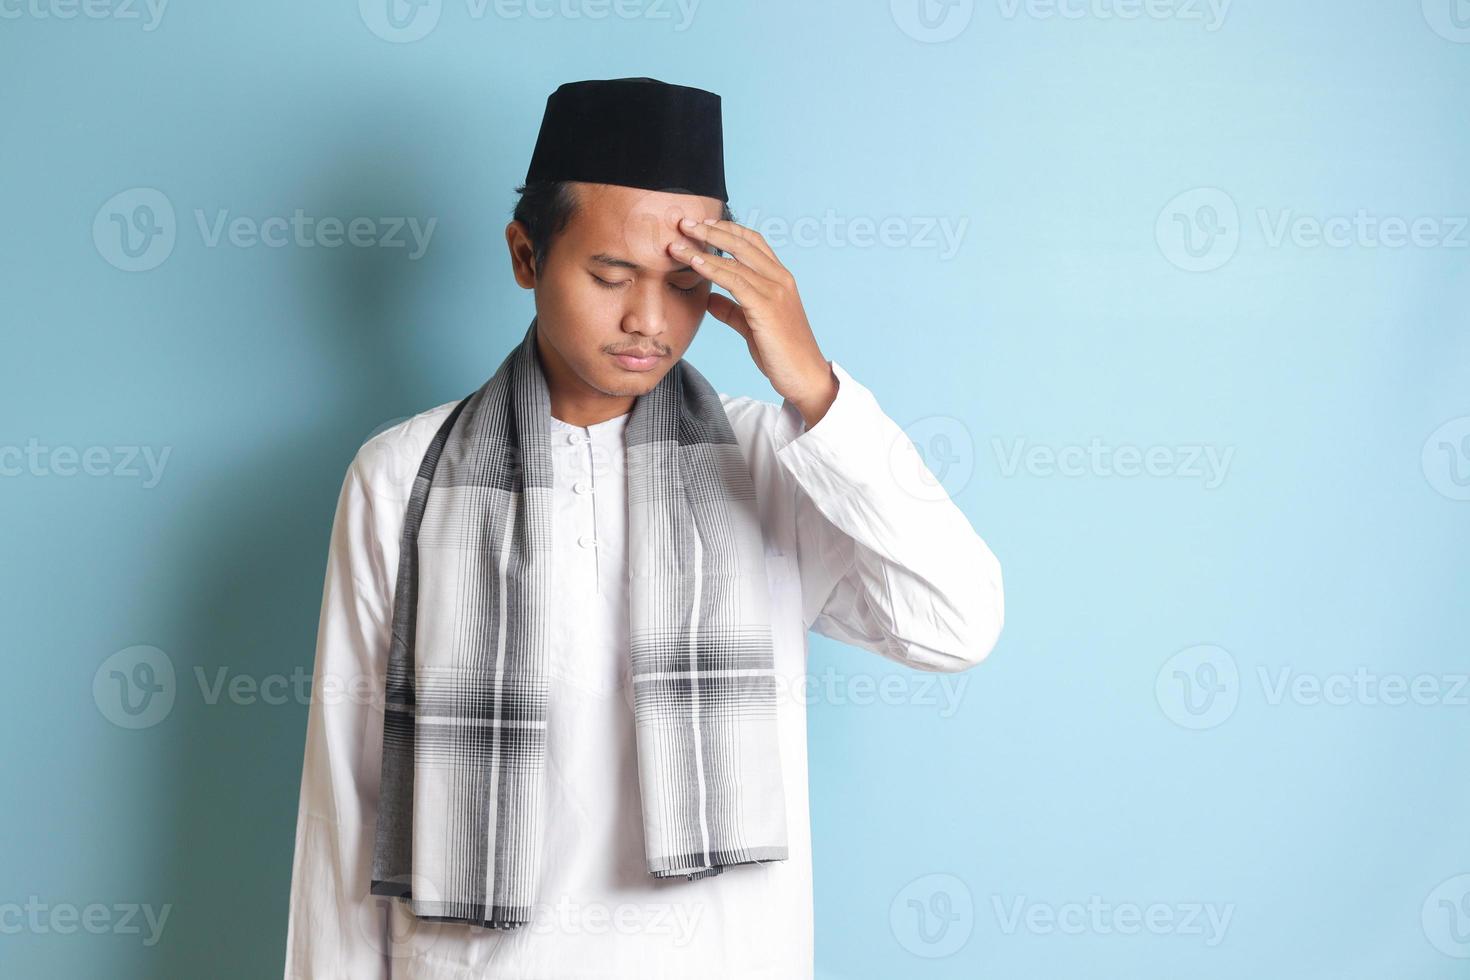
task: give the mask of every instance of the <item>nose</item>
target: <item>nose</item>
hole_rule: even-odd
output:
[[[657,277],[646,277],[629,289],[628,302],[623,319],[623,328],[626,332],[637,333],[649,337],[657,337],[667,330],[668,303],[667,288]]]

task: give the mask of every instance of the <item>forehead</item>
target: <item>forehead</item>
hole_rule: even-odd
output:
[[[562,235],[574,247],[579,258],[598,253],[615,255],[651,268],[672,269],[685,264],[667,253],[667,245],[684,237],[676,224],[683,216],[699,220],[721,217],[722,202],[712,197],[655,191],[616,185],[574,182],[572,186],[579,205]]]

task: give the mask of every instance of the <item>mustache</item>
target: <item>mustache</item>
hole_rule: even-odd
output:
[[[617,355],[629,355],[641,357],[658,356],[665,356],[670,352],[653,348],[648,349],[632,348],[624,350],[612,350],[608,352]]]

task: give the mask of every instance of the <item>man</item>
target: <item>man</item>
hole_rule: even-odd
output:
[[[507,242],[516,282],[534,291],[536,314],[525,336],[481,389],[388,429],[364,445],[346,474],[332,530],[309,719],[289,914],[287,978],[812,977],[812,916],[804,677],[808,628],[924,671],[962,671],[986,657],[1003,627],[1002,578],[997,560],[949,498],[906,491],[894,464],[923,468],[911,444],[866,388],[820,350],[791,276],[759,234],[732,221],[727,209],[718,95],[647,78],[570,82],[551,96]],[[738,332],[782,404],[717,393],[683,358],[706,311]]]

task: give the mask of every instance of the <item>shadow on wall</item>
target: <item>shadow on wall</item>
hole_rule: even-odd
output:
[[[303,250],[299,261],[307,272],[301,328],[318,339],[337,376],[323,380],[325,412],[301,419],[291,430],[272,434],[271,449],[214,474],[207,512],[219,516],[188,529],[192,548],[179,556],[196,588],[172,605],[179,618],[167,632],[178,642],[178,698],[161,773],[157,839],[145,844],[163,856],[155,885],[174,905],[167,935],[138,977],[278,977],[283,969],[288,898],[309,689],[331,521],[343,475],[359,445],[382,424],[469,392],[432,392],[411,332],[416,312],[405,308],[410,279],[423,274],[421,264],[404,262],[403,250],[344,248]],[[350,169],[336,176],[335,186],[350,189],[348,195],[301,204],[310,214],[347,216],[402,214],[416,184]],[[232,698],[228,683],[239,674],[258,684],[277,675],[284,677],[285,703],[268,704],[257,685],[245,698]],[[380,147],[340,157],[355,164],[382,156]],[[266,691],[279,701],[283,681]]]

